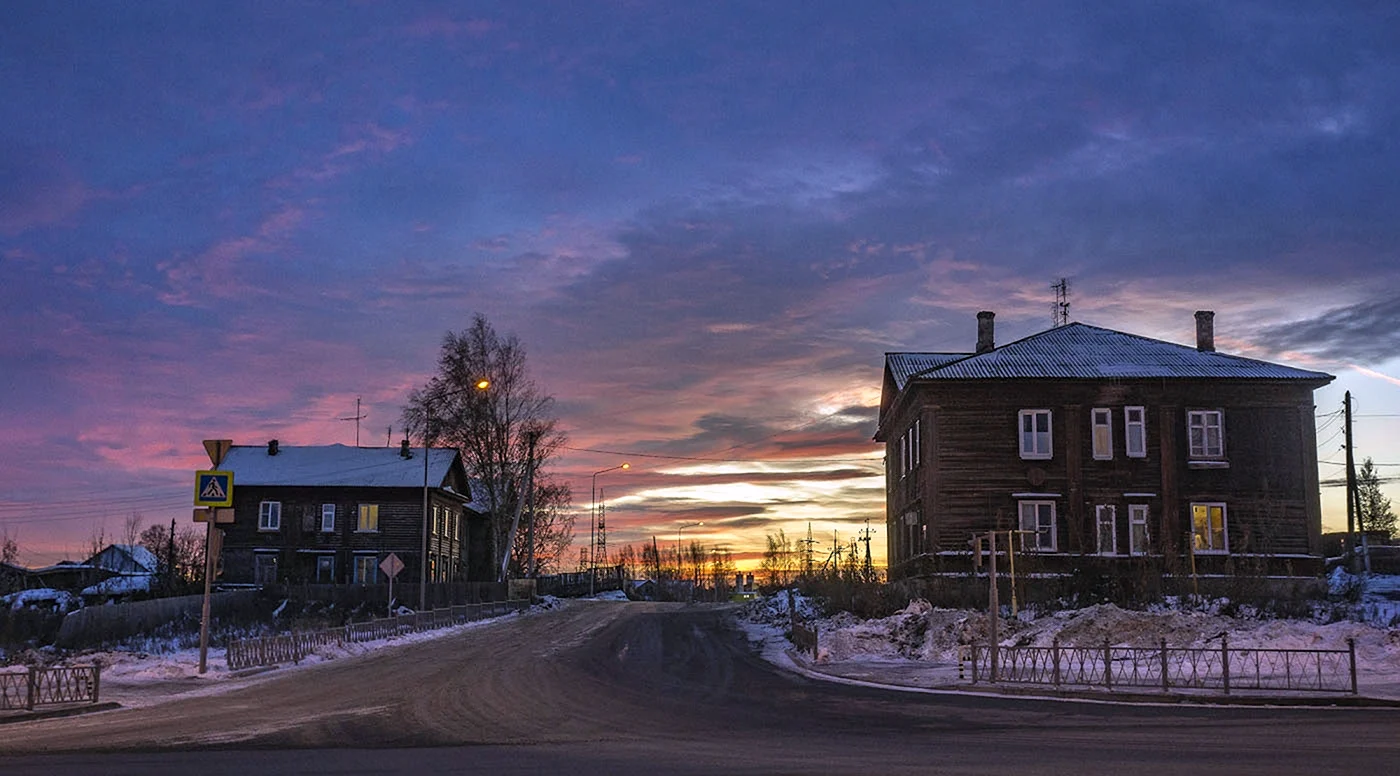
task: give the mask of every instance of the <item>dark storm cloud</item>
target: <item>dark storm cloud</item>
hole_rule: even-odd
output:
[[[1346,364],[1370,365],[1382,363],[1400,356],[1400,298],[1389,295],[1358,304],[1331,310],[1309,319],[1263,329],[1254,339],[1258,344],[1275,352],[1298,351],[1311,353]]]

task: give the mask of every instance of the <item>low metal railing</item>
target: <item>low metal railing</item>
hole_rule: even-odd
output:
[[[461,605],[404,615],[312,631],[300,631],[282,635],[230,640],[226,650],[227,665],[230,671],[289,662],[298,663],[318,647],[332,644],[361,643],[403,634],[438,629],[519,611],[529,607],[530,601],[523,600]]]
[[[30,667],[25,671],[0,673],[0,710],[26,709],[31,710],[37,705],[66,703],[97,702],[100,688],[100,665],[50,668]]]
[[[1174,689],[1214,690],[1229,694],[1231,690],[1358,693],[1354,640],[1348,639],[1348,649],[1270,649],[1229,647],[1227,637],[1222,636],[1220,647],[1168,647],[1164,639],[1152,647],[1111,646],[1107,641],[1100,647],[1064,647],[1057,640],[1049,647],[997,647],[973,644],[963,649],[962,660],[971,669],[971,681],[1098,687],[1152,687],[1168,692]]]
[[[815,622],[809,626],[795,623],[791,627],[791,640],[796,650],[809,652],[815,660],[818,652],[818,632]]]

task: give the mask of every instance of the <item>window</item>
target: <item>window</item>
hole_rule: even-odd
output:
[[[1134,504],[1128,506],[1129,520],[1129,551],[1131,555],[1146,555],[1149,544],[1148,521],[1148,506],[1144,504]]]
[[[448,535],[454,541],[459,539],[458,530],[458,515],[454,512],[450,512],[448,517],[449,523],[449,528]]]
[[[276,501],[264,501],[260,503],[259,520],[259,530],[264,531],[276,531],[280,530],[281,524],[281,503]]]
[[[1228,544],[1226,530],[1226,506],[1222,503],[1192,503],[1192,517],[1193,547],[1196,553],[1228,553]]]
[[[1117,555],[1116,530],[1116,507],[1111,505],[1097,505],[1096,510],[1097,540],[1097,548],[1098,554],[1108,556]]]
[[[335,517],[336,509],[334,503],[329,503],[321,505],[321,532],[333,533],[335,530]]]
[[[377,581],[377,557],[373,555],[356,555],[354,559],[353,582],[357,584],[371,584]]]
[[[1021,501],[1019,505],[1019,527],[1022,532],[1030,532],[1020,534],[1022,551],[1052,552],[1056,550],[1055,504],[1051,501]]]
[[[1224,458],[1222,413],[1218,411],[1188,411],[1188,420],[1190,458]]]
[[[901,464],[900,477],[906,476],[918,468],[921,462],[921,421],[917,418],[900,438],[900,460]]]
[[[316,579],[317,583],[334,583],[334,555],[322,555],[317,557],[316,574]]]
[[[1146,457],[1147,451],[1146,445],[1145,408],[1140,406],[1126,407],[1124,411],[1125,419],[1125,433],[1126,453],[1127,457]]]
[[[378,505],[374,504],[363,504],[359,506],[357,531],[368,532],[378,531]]]
[[[910,558],[923,553],[922,538],[922,527],[919,513],[915,509],[903,514],[902,520],[904,527],[905,557]]]
[[[1103,460],[1112,459],[1113,455],[1112,426],[1112,412],[1108,409],[1097,408],[1092,410],[1092,438],[1093,458]]]
[[[269,585],[276,584],[278,573],[278,556],[274,553],[256,553],[254,557],[254,583],[261,585]]]
[[[1023,410],[1019,412],[1020,432],[1020,455],[1022,459],[1051,459],[1051,410]]]

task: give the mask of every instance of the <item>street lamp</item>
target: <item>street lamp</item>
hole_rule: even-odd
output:
[[[473,390],[485,392],[491,385],[488,379],[480,378],[470,386],[423,397],[424,419],[423,437],[424,451],[423,506],[421,538],[419,611],[426,609],[426,595],[428,556],[428,540],[430,513],[430,496],[429,473],[431,415],[432,402]]]
[[[694,521],[681,524],[678,528],[677,533],[677,555],[678,567],[677,572],[678,580],[683,574],[683,565],[682,534],[683,530],[690,527],[703,526],[703,521]]]
[[[596,479],[600,475],[611,471],[630,469],[630,463],[625,462],[620,465],[604,469],[596,472],[592,475],[590,533],[590,589],[589,594],[593,596],[596,574],[596,532],[598,511]]]

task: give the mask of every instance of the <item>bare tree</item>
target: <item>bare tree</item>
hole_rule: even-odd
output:
[[[125,518],[123,523],[122,544],[129,547],[139,544],[142,532],[142,526],[144,519],[141,513],[137,512],[132,512]]]
[[[511,552],[512,566],[523,569],[525,548],[511,538],[522,508],[532,456],[536,485],[550,483],[546,468],[566,440],[553,415],[553,398],[541,391],[528,374],[525,349],[513,334],[502,337],[482,314],[476,314],[467,330],[445,334],[438,362],[438,373],[423,387],[412,392],[402,420],[409,433],[433,443],[453,446],[461,452],[474,491],[489,507],[492,530],[488,532],[490,569],[466,569],[467,579],[497,579],[503,552]],[[563,508],[555,516],[559,529],[571,534],[573,516]]]
[[[139,544],[145,547],[155,555],[158,563],[157,578],[163,593],[170,596],[191,593],[202,584],[204,565],[204,546],[202,533],[192,526],[176,526],[172,541],[171,528],[164,525],[154,524],[142,531],[139,537]]]
[[[766,546],[760,568],[767,577],[769,585],[775,587],[786,585],[792,578],[796,560],[793,544],[781,528],[775,533],[765,533]]]
[[[17,562],[19,551],[18,543],[15,537],[9,533],[9,529],[2,529],[0,532],[0,562],[13,565]]]
[[[574,518],[569,512],[571,504],[569,487],[565,484],[552,481],[541,482],[537,475],[535,484],[533,526],[524,526],[516,533],[511,562],[512,571],[517,574],[525,572],[530,550],[531,531],[526,529],[532,527],[536,570],[540,574],[555,573],[563,568],[565,554],[572,543]]]

